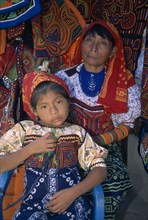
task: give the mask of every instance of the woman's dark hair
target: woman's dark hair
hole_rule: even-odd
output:
[[[52,91],[56,92],[60,94],[64,97],[69,101],[69,96],[66,90],[60,85],[54,82],[50,81],[46,81],[42,82],[37,86],[33,92],[31,98],[31,102],[30,100],[32,108],[36,109],[36,106],[39,99],[40,98],[44,95],[46,94],[50,91]]]
[[[110,30],[108,30],[104,27],[98,24],[96,24],[89,30],[88,31],[85,36],[85,37],[89,35],[95,36],[93,35],[97,34],[103,38],[106,39],[106,38],[111,42],[113,47],[115,46],[115,40],[112,35],[109,31]]]

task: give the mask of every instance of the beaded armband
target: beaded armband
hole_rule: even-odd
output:
[[[108,145],[116,141],[119,141],[123,139],[128,136],[129,132],[127,127],[123,125],[120,125],[111,132],[107,132],[99,136],[101,137],[104,144],[104,145]]]

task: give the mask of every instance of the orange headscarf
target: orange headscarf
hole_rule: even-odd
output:
[[[74,63],[77,64],[81,63],[81,46],[87,32],[96,24],[98,24],[102,26],[108,30],[112,35],[115,41],[115,45],[117,48],[116,54],[110,59],[109,59],[107,64],[106,62],[106,76],[99,95],[98,100],[99,103],[104,105],[106,111],[112,113],[122,113],[127,111],[127,88],[135,84],[134,78],[133,77],[131,73],[126,68],[124,55],[123,44],[122,40],[117,30],[109,21],[101,20],[97,20],[88,26],[83,32],[76,50],[75,59]]]
[[[57,76],[53,74],[49,74],[45,72],[31,72],[26,74],[23,80],[22,87],[22,95],[24,111],[29,115],[32,120],[36,119],[35,118],[35,116],[31,110],[31,106],[30,102],[32,94],[34,90],[41,82],[48,81],[54,82],[62,86],[67,92],[69,96],[70,94],[67,84],[62,80],[62,79]]]

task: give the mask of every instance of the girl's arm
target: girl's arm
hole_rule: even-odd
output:
[[[30,156],[32,155],[31,146],[30,144],[25,147],[15,152],[8,154],[5,155],[0,157],[0,173],[4,172],[5,171],[13,169],[20,165],[22,162]]]
[[[73,190],[76,198],[77,198],[81,195],[89,191],[97,185],[102,183],[105,179],[107,175],[107,169],[104,167],[94,167],[88,174],[83,181],[82,181],[78,184],[73,187]]]
[[[51,201],[48,205],[49,210],[54,213],[59,213],[63,212],[79,197],[92,189],[97,185],[103,182],[105,179],[107,175],[107,171],[105,167],[95,167],[95,168],[91,170],[84,180],[72,187],[67,189],[62,190],[53,195],[52,199],[51,197]]]

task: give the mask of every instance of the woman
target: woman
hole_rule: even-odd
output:
[[[78,64],[71,68],[57,72],[56,75],[57,75],[64,79],[68,86],[71,93],[71,111],[70,120],[75,123],[85,128],[93,137],[97,143],[107,148],[109,152],[106,162],[108,169],[108,175],[105,182],[104,181],[103,186],[105,197],[105,219],[114,219],[116,210],[126,193],[132,186],[125,166],[122,159],[120,141],[129,135],[133,127],[134,121],[140,114],[140,104],[138,87],[136,86],[133,78],[129,71],[126,70],[125,63],[122,40],[114,26],[107,21],[97,20],[86,28],[80,38],[78,47],[75,54],[75,64]]]

